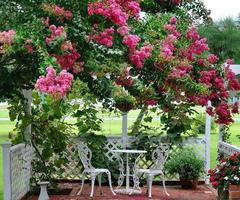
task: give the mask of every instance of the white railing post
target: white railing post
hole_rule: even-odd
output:
[[[3,143],[2,142],[3,156],[3,179],[4,183],[3,186],[4,200],[11,200],[11,193],[12,195],[11,186],[11,153],[11,145],[12,143],[8,141],[7,141]]]
[[[26,89],[22,90],[22,92],[24,96],[26,99],[25,111],[30,115],[31,115],[31,111],[32,95],[32,90],[24,90]],[[25,139],[26,141],[30,141],[31,133],[31,124],[29,124],[26,128],[24,132]]]
[[[223,140],[223,133],[222,132],[223,124],[219,124],[219,142],[222,142]]]
[[[205,158],[206,160],[205,163],[206,161],[205,170],[207,176],[208,171],[210,168],[210,146],[211,130],[211,117],[206,111],[205,131]],[[205,182],[207,184],[209,184],[209,179],[206,175]],[[209,100],[208,105],[209,106],[211,106],[211,102]]]
[[[122,114],[122,136],[123,148],[126,149],[128,141],[128,134],[127,119],[127,113],[125,112],[123,113]]]

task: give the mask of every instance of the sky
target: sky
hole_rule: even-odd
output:
[[[240,0],[202,0],[206,6],[207,8],[211,10],[211,17],[212,17],[214,21],[219,19],[224,18],[231,16],[233,17],[237,17],[240,12]]]

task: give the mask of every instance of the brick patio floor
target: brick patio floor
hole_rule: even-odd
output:
[[[149,199],[154,200],[216,200],[217,196],[216,191],[209,186],[205,185],[199,185],[197,190],[185,190],[180,188],[180,186],[167,186],[168,193],[170,194],[170,197],[169,197],[165,195],[162,187],[160,186],[154,185],[153,187],[152,194],[152,198],[148,198],[146,192],[146,187],[143,187],[143,193],[139,195],[124,195],[118,194],[115,196],[112,195],[110,191],[108,186],[103,186],[103,193],[101,196],[98,186],[95,187],[95,191],[93,199],[89,197],[90,191],[90,185],[85,183],[84,187],[83,192],[80,196],[76,196],[77,191],[80,189],[80,184],[76,183],[64,183],[66,184],[61,184],[61,187],[66,188],[73,188],[73,189],[70,194],[71,195],[52,195],[50,196],[50,200],[86,200],[90,199],[97,200],[127,200],[125,199],[132,200],[145,200]],[[36,200],[39,198],[33,196],[26,199],[29,200]]]

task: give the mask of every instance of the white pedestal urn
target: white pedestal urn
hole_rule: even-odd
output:
[[[39,182],[38,184],[40,187],[40,194],[38,200],[49,200],[49,197],[47,191],[47,187],[49,183],[50,182],[44,181],[46,182]]]

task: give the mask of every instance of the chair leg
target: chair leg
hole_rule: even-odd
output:
[[[83,189],[84,183],[85,178],[84,180],[84,178],[85,174],[83,172],[82,176],[82,180],[81,187],[78,193],[76,194],[79,195],[80,195]]]
[[[102,174],[100,173],[98,176],[98,180],[100,191],[101,196],[102,195],[102,191],[101,178]]]
[[[165,184],[165,180],[164,173],[162,173],[162,177],[163,187],[166,195],[169,196],[171,195],[167,192]]]
[[[148,178],[148,197],[151,198],[152,196],[152,183],[153,179],[152,175],[149,175]]]
[[[146,186],[147,186],[146,189],[146,194],[148,194],[149,186],[148,176],[146,180],[147,181]]]
[[[111,179],[111,173],[109,172],[107,172],[109,182],[109,186],[111,191],[113,195],[116,195],[114,191],[113,191]]]
[[[94,191],[94,186],[95,182],[96,174],[91,174],[91,190],[90,197],[93,197]]]

